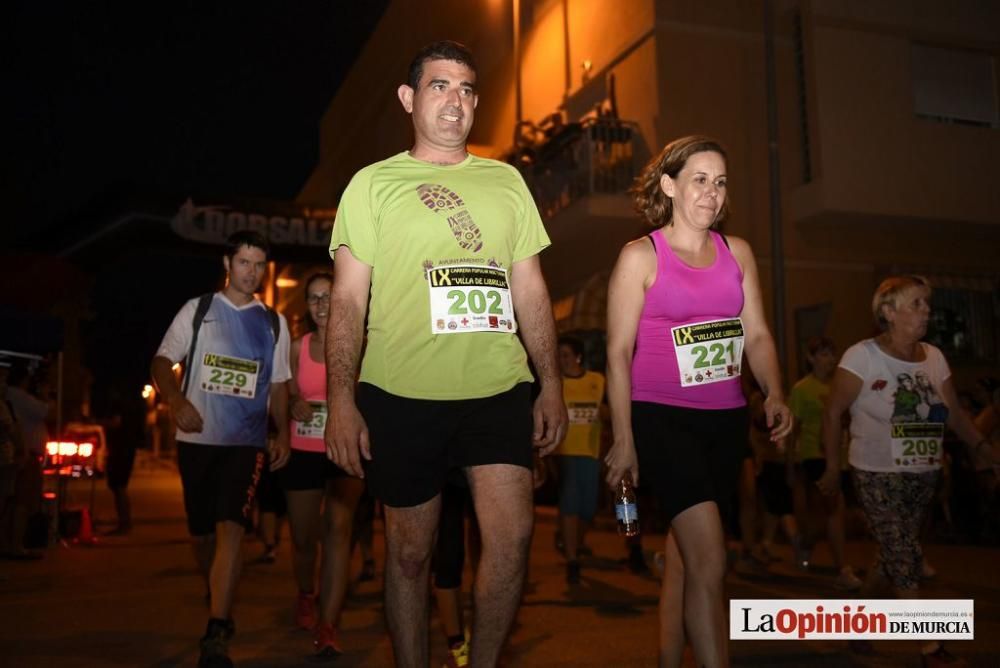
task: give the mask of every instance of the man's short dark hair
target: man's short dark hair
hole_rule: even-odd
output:
[[[558,346],[568,346],[576,356],[583,357],[585,348],[582,341],[576,337],[564,335],[558,338]]]
[[[225,255],[231,260],[240,249],[245,246],[253,248],[258,248],[262,250],[267,258],[270,256],[270,246],[266,238],[258,232],[251,230],[240,230],[229,236],[226,241]]]
[[[457,62],[467,67],[478,76],[477,68],[473,56],[467,47],[460,43],[449,40],[440,40],[427,45],[417,52],[410,64],[408,76],[408,84],[413,90],[417,90],[422,77],[424,63],[428,61],[445,60]]]

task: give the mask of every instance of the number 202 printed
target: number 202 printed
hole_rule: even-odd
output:
[[[475,314],[483,314],[487,309],[487,300],[489,300],[489,315],[502,315],[503,311],[501,307],[501,296],[498,291],[490,290],[484,294],[482,290],[472,289],[467,294],[460,290],[452,290],[447,293],[447,298],[453,301],[448,311],[452,315],[463,315],[468,313],[470,309]],[[468,309],[465,308],[468,303]]]

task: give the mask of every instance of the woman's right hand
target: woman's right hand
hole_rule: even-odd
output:
[[[310,422],[313,417],[313,412],[309,403],[300,396],[296,396],[292,399],[291,406],[291,414],[294,420],[301,422]]]
[[[606,481],[610,488],[616,487],[626,473],[630,474],[634,485],[639,486],[639,475],[637,458],[633,442],[616,439],[603,460],[607,466]]]

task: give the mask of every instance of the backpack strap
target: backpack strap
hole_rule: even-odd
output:
[[[193,330],[191,343],[188,354],[185,359],[185,369],[181,392],[186,396],[190,377],[194,374],[192,370],[193,358],[198,339],[199,330],[210,307],[215,293],[208,293],[200,296],[192,322]],[[274,345],[276,348],[280,334],[280,320],[277,312],[265,304],[264,306],[266,310],[273,334]]]
[[[264,306],[266,310],[272,329],[274,341],[274,345],[276,348],[280,334],[280,321],[278,313],[271,307],[265,304]]]
[[[192,322],[193,328],[191,344],[187,355],[185,361],[184,375],[181,388],[182,394],[187,395],[187,391],[190,379],[193,374],[193,359],[198,339],[200,327],[210,307],[215,293],[208,293],[203,295],[199,298],[195,313]]]

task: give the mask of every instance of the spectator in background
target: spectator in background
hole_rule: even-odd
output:
[[[557,448],[559,467],[559,526],[564,543],[564,553],[567,559],[566,578],[568,584],[580,584],[580,565],[577,554],[584,543],[586,531],[596,512],[599,488],[601,435],[603,424],[609,415],[604,395],[605,380],[603,374],[585,369],[582,365],[584,349],[582,341],[573,337],[563,336],[558,339],[558,358],[563,380],[563,396],[568,409],[569,423],[566,438]]]
[[[969,453],[977,464],[991,463],[988,442],[958,407],[958,400],[947,362],[939,349],[920,340],[925,337],[930,316],[931,286],[924,277],[909,275],[889,277],[878,286],[872,300],[872,314],[882,333],[857,343],[845,352],[834,375],[823,415],[822,439],[828,463],[817,485],[831,497],[839,493],[842,418],[849,409],[851,418],[849,459],[855,488],[878,547],[878,556],[860,595],[870,599],[879,588],[890,585],[900,599],[920,598],[919,585],[923,564],[919,533],[924,514],[937,488],[942,462],[942,442],[946,425],[969,446]],[[925,644],[922,650],[924,666],[942,666],[958,661],[936,639]],[[921,373],[927,381],[918,384],[913,380]],[[922,393],[915,392],[914,387],[926,387]]]
[[[17,558],[36,558],[40,556],[24,549],[24,539],[29,517],[40,510],[42,487],[41,463],[48,434],[45,422],[49,413],[49,404],[31,392],[32,377],[28,364],[19,360],[12,364],[7,383],[6,404],[14,420],[22,447],[15,464],[12,506],[9,511],[9,543],[8,555]]]
[[[808,525],[814,510],[818,508],[826,519],[826,535],[838,575],[835,583],[838,587],[849,590],[859,589],[862,583],[845,559],[845,519],[846,511],[844,495],[838,488],[830,497],[821,494],[816,484],[826,470],[826,461],[821,443],[822,415],[830,390],[830,383],[837,366],[838,357],[836,347],[831,339],[824,337],[812,337],[807,344],[807,360],[810,372],[792,387],[789,406],[796,418],[796,427],[793,439],[795,456],[797,461],[793,491],[798,515],[802,520],[805,535],[809,535]]]
[[[133,400],[128,400],[118,388],[112,387],[109,392],[107,413],[109,417],[102,421],[106,429],[106,440],[108,450],[106,464],[106,483],[113,495],[117,521],[116,527],[110,531],[107,535],[128,535],[132,529],[131,503],[128,493],[128,486],[133,469],[137,449],[144,440],[144,420],[145,406],[139,395]]]
[[[758,384],[753,379],[746,379],[745,383],[749,386],[747,397],[750,420],[749,438],[754,454],[757,474],[756,479],[757,492],[763,503],[761,538],[753,553],[760,562],[767,563],[776,559],[773,550],[773,543],[779,523],[793,549],[795,565],[802,570],[808,569],[808,556],[804,549],[794,513],[791,488],[792,468],[791,454],[785,440],[771,441],[764,404],[765,397]]]
[[[996,461],[1000,460],[1000,381],[994,378],[987,378],[979,382],[989,394],[990,403],[982,409],[975,418],[975,425],[988,441],[992,464],[988,468],[985,461],[980,461],[976,467],[977,489],[979,498],[981,517],[981,527],[980,536],[988,541],[996,541],[1000,535],[1000,505],[997,490],[997,480],[998,474]]]

